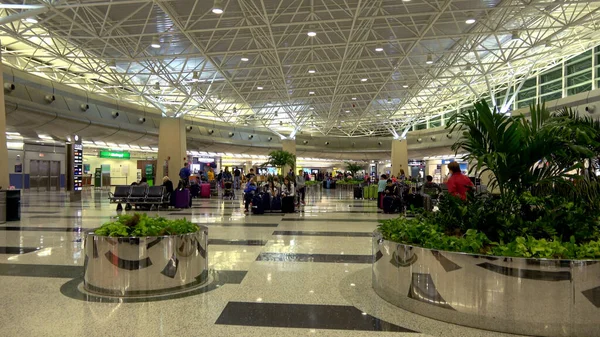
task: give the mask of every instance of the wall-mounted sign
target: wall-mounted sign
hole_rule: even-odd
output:
[[[124,159],[130,159],[131,156],[129,152],[125,152],[105,151],[100,151],[99,153],[99,157],[102,158]]]
[[[73,191],[81,191],[83,186],[82,182],[83,170],[83,146],[80,139],[78,135],[74,135],[74,142],[72,147],[73,151]]]

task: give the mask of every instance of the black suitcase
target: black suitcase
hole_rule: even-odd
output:
[[[423,208],[424,206],[424,200],[423,195],[419,194],[408,194],[407,197],[407,209],[410,209],[411,207],[418,208]]]
[[[258,193],[257,195],[256,193],[252,199],[252,213],[255,214],[259,215],[264,214],[263,198],[262,194]]]
[[[200,185],[196,184],[192,184],[190,187],[191,197],[194,198],[198,198],[200,194]]]
[[[262,204],[265,212],[271,210],[271,197],[269,193],[263,193],[262,198]]]
[[[354,199],[363,199],[363,188],[361,187],[354,187]]]
[[[295,207],[294,203],[295,201],[295,197],[293,196],[287,196],[282,198],[282,212],[285,213],[294,213],[295,211]]]
[[[395,213],[397,212],[398,204],[395,197],[391,196],[388,195],[383,198],[383,209],[384,213]]]
[[[277,196],[273,197],[270,210],[273,212],[274,211],[278,211],[278,212],[282,211],[282,199],[280,196]]]

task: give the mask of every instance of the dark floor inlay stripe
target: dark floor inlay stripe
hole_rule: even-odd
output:
[[[194,223],[196,224],[205,226],[210,227],[222,227],[220,226],[227,227],[278,227],[279,225],[280,224],[266,223]]]
[[[326,254],[304,254],[282,253],[274,253],[264,252],[259,254],[256,261],[273,261],[304,262],[314,262],[337,263],[373,263],[373,255],[348,255]]]
[[[347,237],[372,237],[374,233],[370,232],[338,232],[316,231],[274,231],[271,235],[294,236],[324,236]]]
[[[598,308],[600,308],[600,286],[594,288],[583,291],[582,293],[592,304]]]
[[[40,248],[34,247],[14,247],[0,246],[0,254],[25,254],[33,252],[39,249]]]
[[[282,221],[306,221],[327,222],[361,222],[376,223],[381,219],[338,219],[324,218],[314,217],[298,218],[294,218],[290,217],[288,218],[283,218]]]
[[[568,271],[558,271],[556,272],[546,271],[525,269],[511,268],[500,266],[486,262],[486,263],[476,265],[488,270],[504,275],[512,277],[518,277],[528,279],[548,281],[567,281],[571,280],[571,273]]]
[[[215,239],[209,239],[208,241],[209,245],[235,245],[256,246],[262,246],[266,245],[267,241],[263,240],[235,240]]]
[[[297,304],[242,302],[229,302],[215,323],[221,325],[227,325],[293,328],[350,330],[403,332],[414,333],[415,331],[395,325],[364,313],[352,306],[332,305],[319,305]]]
[[[36,277],[61,278],[75,278],[81,276],[84,270],[82,266],[60,265],[17,264],[6,264],[2,263],[0,266],[0,276]]]
[[[96,228],[69,227],[42,227],[22,226],[24,227],[18,226],[8,226],[4,227],[0,227],[0,230],[11,231],[33,231],[56,232],[83,232],[92,231]]]

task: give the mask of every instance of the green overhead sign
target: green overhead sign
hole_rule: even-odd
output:
[[[100,158],[104,158],[123,159],[130,159],[130,153],[128,152],[124,152],[104,151],[100,151],[99,156]]]

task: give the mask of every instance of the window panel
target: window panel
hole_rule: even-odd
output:
[[[517,98],[518,101],[522,101],[520,100],[535,98],[536,94],[536,89],[534,88],[529,90],[523,91],[523,90],[518,93]]]
[[[561,79],[562,77],[562,65],[558,65],[558,67],[555,67],[548,72],[544,74],[540,75],[540,81],[542,84]]]
[[[575,86],[581,84],[591,81],[592,77],[592,73],[590,72],[585,72],[577,75],[573,75],[569,77],[567,77],[567,84],[566,82],[567,87]]]
[[[562,92],[562,80],[558,80],[560,81],[555,81],[541,86],[540,91],[541,94],[545,94],[553,92],[558,91]]]
[[[428,126],[424,123],[419,124],[415,125],[415,130],[425,130],[427,127]]]
[[[432,118],[429,122],[429,127],[431,128],[440,127],[441,125],[441,116],[439,116]]]
[[[535,88],[537,85],[537,77],[533,77],[525,81],[525,82],[521,88],[521,92],[524,90],[529,90],[527,89]]]
[[[554,93],[553,93],[543,96],[540,97],[540,100],[542,103],[558,99],[562,98],[562,92],[556,92]]]
[[[517,103],[517,107],[518,109],[526,107],[528,107],[532,104],[535,104],[535,99],[533,99],[529,100],[521,101]]]
[[[567,89],[567,96],[574,95],[578,93],[579,93],[592,90],[592,84],[590,83],[583,85],[572,88]]]

